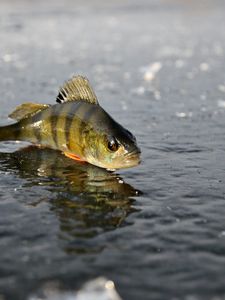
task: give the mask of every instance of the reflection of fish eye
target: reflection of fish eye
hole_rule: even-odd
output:
[[[113,152],[117,151],[119,147],[119,143],[117,141],[114,137],[109,137],[108,142],[108,149]]]

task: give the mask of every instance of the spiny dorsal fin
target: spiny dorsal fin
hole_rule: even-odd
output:
[[[9,113],[9,117],[18,121],[22,120],[23,119],[31,116],[49,107],[51,105],[43,104],[29,103],[25,103],[20,105],[10,114]]]
[[[98,105],[98,101],[96,96],[87,78],[86,78],[82,76],[78,75],[69,80],[61,87],[58,95],[56,99],[57,103],[63,103],[69,101],[86,101],[86,102]]]

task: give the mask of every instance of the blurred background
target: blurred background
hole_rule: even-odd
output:
[[[11,122],[7,117],[14,107],[24,102],[54,103],[60,86],[72,76],[80,74],[88,77],[104,109],[135,135],[142,150],[142,164],[136,168],[109,173],[90,166],[86,168],[72,164],[69,160],[56,152],[35,149],[21,150],[21,144],[0,143],[0,299],[24,300],[48,281],[56,280],[67,290],[79,289],[86,281],[103,275],[114,281],[119,293],[124,300],[149,299],[224,299],[225,293],[224,279],[225,251],[224,159],[225,95],[225,0],[180,1],[176,0],[123,0],[13,1],[0,0],[0,125]]]

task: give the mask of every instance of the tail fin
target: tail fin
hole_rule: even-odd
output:
[[[19,125],[18,127],[16,122],[15,124],[0,127],[0,142],[2,141],[19,140],[20,131],[19,129]]]

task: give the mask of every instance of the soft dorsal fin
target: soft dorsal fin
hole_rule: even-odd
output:
[[[31,116],[49,107],[51,105],[43,104],[29,103],[25,103],[20,105],[10,114],[9,113],[9,117],[18,121]]]
[[[82,76],[78,75],[69,80],[61,87],[58,95],[56,99],[57,103],[63,103],[69,101],[86,101],[86,102],[98,105],[98,101],[96,96],[87,78],[86,78]]]

